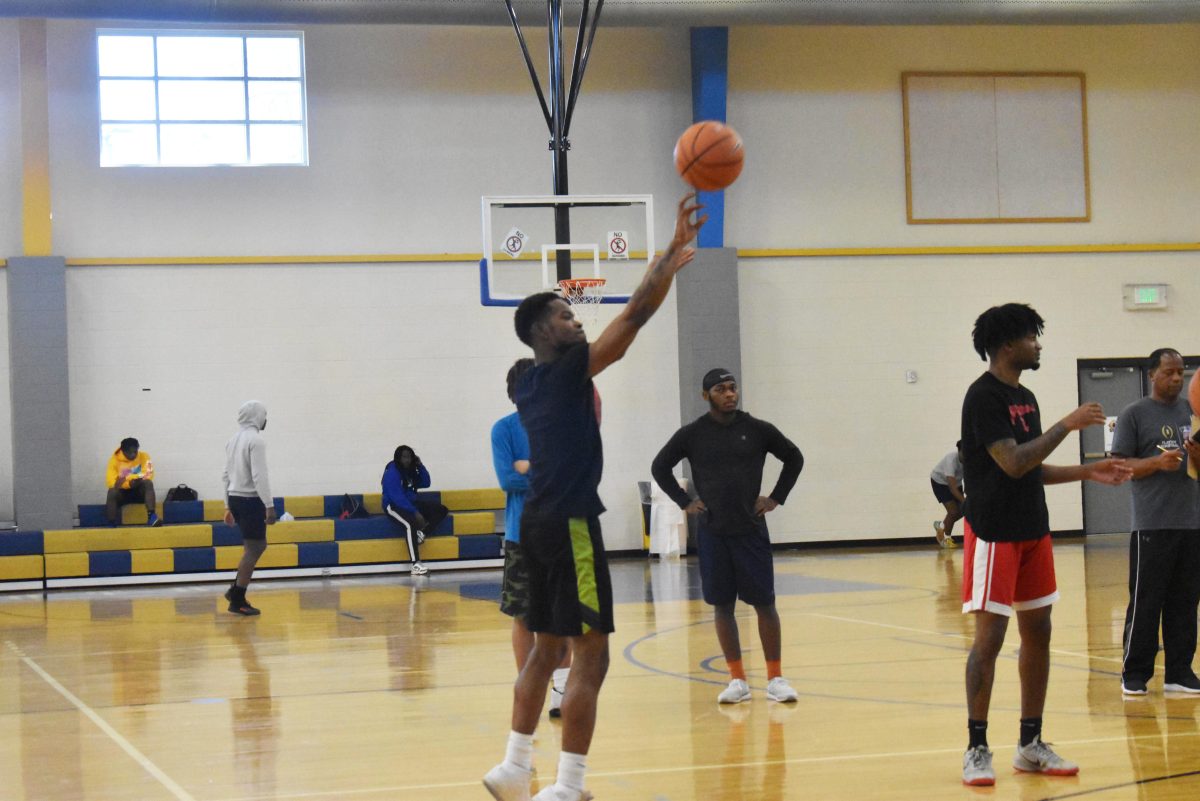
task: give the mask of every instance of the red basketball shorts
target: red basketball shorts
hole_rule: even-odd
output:
[[[978,538],[968,523],[964,522],[963,612],[985,611],[1010,617],[1016,612],[1044,607],[1054,603],[1060,598],[1056,585],[1051,536],[1047,534],[1036,540],[1013,542],[989,542]]]

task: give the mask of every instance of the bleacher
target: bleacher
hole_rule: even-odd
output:
[[[147,513],[144,505],[128,505],[122,508],[122,526],[107,526],[103,504],[79,506],[79,526],[73,529],[0,533],[0,591],[68,587],[228,579],[243,554],[238,529],[223,524],[224,500],[158,503],[162,527],[146,527]],[[278,515],[289,514],[295,519],[268,527],[268,547],[256,567],[255,578],[318,576],[358,573],[408,572],[410,559],[400,525],[383,514],[379,492],[353,496],[371,516],[339,520],[344,495],[276,497],[274,504]],[[421,492],[420,497],[444,504],[451,512],[421,545],[421,560],[430,570],[501,566],[504,494],[499,488]]]

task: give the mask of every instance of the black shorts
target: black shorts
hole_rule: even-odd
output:
[[[262,500],[257,497],[247,497],[230,495],[228,499],[231,512],[244,540],[266,540],[266,508]]]
[[[561,636],[579,636],[591,630],[609,633],[614,631],[611,581],[598,518],[543,517],[531,513],[528,506],[521,519],[520,545],[527,568],[528,588],[525,622],[529,630]]]
[[[121,489],[117,491],[117,501],[118,505],[122,505],[138,503],[145,503],[145,498],[146,484],[143,482],[135,486],[127,489]]]
[[[505,547],[500,609],[501,613],[524,620],[528,611],[529,569],[519,542],[505,541]]]
[[[957,502],[957,500],[952,494],[948,486],[940,483],[931,478],[930,481],[935,498],[941,503]]]
[[[773,560],[770,539],[765,525],[759,525],[741,536],[721,536],[709,532],[701,514],[697,532],[698,552],[703,596],[706,603],[716,606],[730,605],[739,599],[752,606],[770,605],[775,602]]]

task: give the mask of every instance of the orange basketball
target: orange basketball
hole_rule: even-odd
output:
[[[702,121],[692,125],[679,137],[674,150],[675,165],[681,177],[689,184],[698,190],[709,191],[724,189],[735,181],[743,170],[744,152],[741,137],[730,127],[718,121]]]
[[[1188,392],[1188,398],[1192,411],[1193,415],[1200,415],[1200,369],[1193,374],[1190,382]],[[1200,434],[1200,432],[1194,432],[1194,434]]]

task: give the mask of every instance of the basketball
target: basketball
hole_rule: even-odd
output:
[[[688,127],[677,141],[674,152],[674,158],[677,171],[686,182],[698,190],[713,191],[726,188],[736,180],[742,171],[744,162],[744,152],[742,140],[733,128],[716,121],[702,121]]]

